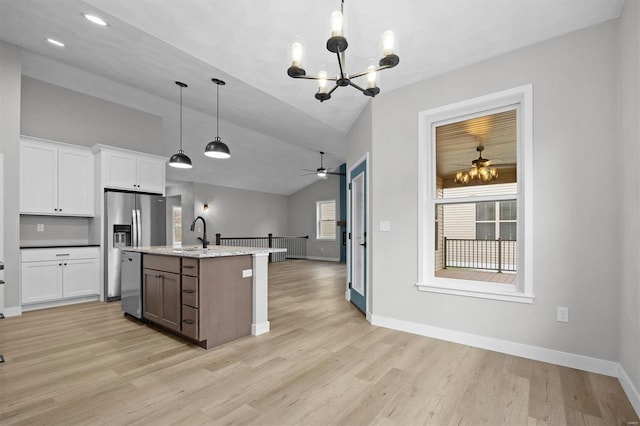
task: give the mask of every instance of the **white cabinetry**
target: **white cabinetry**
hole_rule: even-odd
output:
[[[113,188],[134,191],[165,194],[165,169],[166,159],[160,157],[124,150],[120,150],[99,146],[102,164],[103,174],[103,184],[105,188]]]
[[[33,214],[67,216],[94,216],[94,161],[92,152],[88,149],[69,145],[25,137],[21,137],[20,152],[20,214]]]
[[[99,247],[61,247],[59,248],[33,249],[22,249],[21,254],[21,303],[31,309],[38,308],[37,304],[45,304],[41,307],[53,306],[52,301],[56,304],[63,304],[83,298],[97,299],[100,293],[99,284]]]

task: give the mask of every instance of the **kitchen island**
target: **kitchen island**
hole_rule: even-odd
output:
[[[127,247],[125,251],[142,252],[142,302],[144,319],[181,335],[208,349],[246,335],[259,335],[269,331],[267,304],[268,264],[268,253],[287,251],[286,249],[221,246],[211,246],[206,249],[194,246],[178,248],[167,246],[152,246],[148,247]]]

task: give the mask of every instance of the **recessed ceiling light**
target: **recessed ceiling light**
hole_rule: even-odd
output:
[[[65,44],[61,42],[51,38],[47,38],[47,41],[52,44],[59,47],[65,47]]]
[[[107,23],[102,19],[94,15],[88,14],[84,14],[84,17],[91,22],[101,26],[107,26]]]

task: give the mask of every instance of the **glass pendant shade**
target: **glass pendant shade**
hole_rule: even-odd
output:
[[[179,149],[178,153],[172,155],[169,161],[169,166],[176,168],[188,169],[192,168],[192,163],[190,159],[184,152],[182,148],[182,89],[188,86],[187,84],[177,81],[174,83],[180,87],[180,120],[179,118],[180,126],[180,132]]]
[[[223,159],[230,158],[230,152],[228,147],[225,143],[221,141],[220,137],[216,136],[215,140],[208,143],[205,149],[205,155],[212,158],[218,158]]]

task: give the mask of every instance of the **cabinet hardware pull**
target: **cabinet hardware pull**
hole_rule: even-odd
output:
[[[59,253],[61,254],[56,254],[57,257],[65,256],[69,256],[71,254],[67,253]]]
[[[62,263],[59,263],[59,266],[62,266]]]
[[[183,323],[188,324],[194,324],[194,321],[190,319],[186,319],[182,321]]]
[[[184,269],[192,269],[195,267],[191,265],[185,265],[181,267]]]
[[[65,263],[64,262],[64,266],[67,266],[69,264]]]
[[[183,293],[187,293],[189,294],[194,293],[194,290],[189,289],[185,289],[184,291],[183,289]]]

